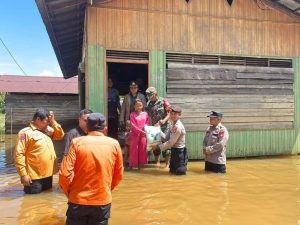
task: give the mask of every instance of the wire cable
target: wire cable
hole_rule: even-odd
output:
[[[23,74],[27,76],[27,74],[26,73],[18,63],[8,48],[5,44],[1,37],[0,36],[0,40],[7,51],[14,61],[19,68],[23,73]]]

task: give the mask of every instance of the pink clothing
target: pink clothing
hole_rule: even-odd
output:
[[[149,118],[147,112],[142,112],[138,114],[136,112],[132,112],[130,115],[131,128],[130,137],[130,147],[129,162],[129,166],[132,167],[137,167],[148,163],[148,155],[146,151],[146,137],[145,137],[143,129],[144,125],[148,125]]]

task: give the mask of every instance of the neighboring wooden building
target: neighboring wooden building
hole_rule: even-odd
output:
[[[6,133],[16,133],[21,129],[27,126],[32,119],[33,115],[37,108],[43,107],[54,112],[55,118],[62,126],[67,131],[70,127],[74,127],[78,122],[79,103],[78,92],[77,78],[71,78],[67,80],[60,77],[49,77],[27,76],[0,75],[0,92],[6,92],[5,107],[5,129]]]
[[[272,1],[264,0],[234,0],[231,6],[224,0],[159,0],[61,1],[57,3],[45,0],[36,0],[64,74],[66,78],[79,74],[81,96],[85,96],[85,105],[95,111],[106,113],[106,82],[109,75],[118,81],[116,85],[122,94],[127,93],[126,84],[132,79],[140,79],[142,83],[157,87],[160,95],[168,98],[172,104],[180,105],[183,109],[183,121],[187,130],[187,145],[191,159],[202,158],[202,143],[204,131],[208,125],[207,115],[210,110],[218,110],[224,113],[224,124],[229,128],[230,136],[227,156],[235,157],[300,153],[300,47],[300,2],[293,0]]]

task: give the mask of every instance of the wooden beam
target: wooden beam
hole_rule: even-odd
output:
[[[126,63],[141,64],[147,64],[150,62],[147,60],[138,60],[124,59],[120,59],[106,58],[107,63],[108,62],[122,63]]]

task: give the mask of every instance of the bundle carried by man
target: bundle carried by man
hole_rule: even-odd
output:
[[[161,130],[160,126],[151,126],[145,125],[144,128],[145,134],[146,132],[147,147],[147,151],[151,151],[150,145],[153,144],[161,144]]]

